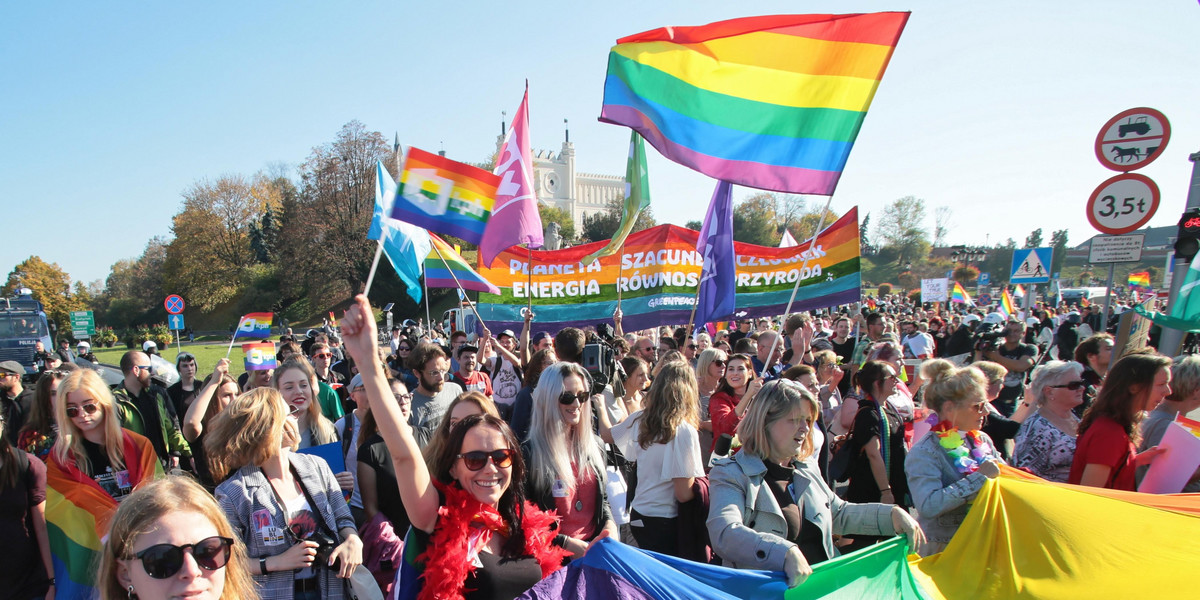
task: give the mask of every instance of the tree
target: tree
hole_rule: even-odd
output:
[[[59,332],[70,332],[70,320],[69,313],[73,310],[84,310],[84,305],[71,292],[70,276],[55,263],[47,263],[39,257],[35,255],[16,265],[10,273],[1,293],[6,297],[13,295],[19,288],[27,288],[31,290],[35,299],[42,303],[48,319],[53,321]]]
[[[799,215],[797,220],[792,223],[787,229],[792,233],[793,237],[797,242],[801,242],[810,238],[817,233],[818,226],[823,229],[827,228],[839,218],[838,214],[831,210],[827,210],[822,207],[806,211]],[[822,212],[824,213],[823,219]]]
[[[168,292],[164,291],[164,268],[167,258],[168,243],[163,236],[155,236],[149,240],[141,256],[136,259],[122,259],[112,265],[103,293],[95,299],[95,307],[105,315],[105,324],[118,328],[163,321],[166,317],[163,300]]]
[[[1042,229],[1038,228],[1033,231],[1025,240],[1023,248],[1035,248],[1042,247],[1043,237]]]
[[[869,239],[869,231],[870,213],[867,213],[863,218],[859,226],[860,246],[864,254],[871,254],[872,248]]]
[[[953,280],[965,286],[972,285],[979,279],[980,271],[976,267],[968,265],[964,265],[955,268],[952,274]]]
[[[899,253],[897,264],[903,264],[924,258],[927,254],[930,246],[924,224],[926,216],[924,200],[909,195],[894,201],[886,207],[877,231],[885,246],[892,246],[898,249]]]
[[[1011,275],[1013,253],[1017,248],[1016,241],[1009,237],[1004,244],[995,246],[987,252],[987,258],[981,266],[982,270],[990,274],[993,285],[1008,281]]]
[[[581,237],[588,241],[598,241],[611,239],[620,225],[624,210],[624,200],[620,198],[613,198],[606,210],[584,217]],[[631,233],[644,230],[656,225],[651,206],[640,211],[632,229]]]
[[[1064,229],[1052,232],[1050,244],[1053,248],[1053,254],[1051,270],[1052,274],[1061,272],[1066,256],[1068,241],[1068,231]]]
[[[703,227],[703,221],[693,220],[687,222],[684,226],[685,228],[693,230],[698,231]]]
[[[733,210],[733,229],[734,239],[741,242],[765,246],[777,246],[781,237],[778,227],[775,210],[775,198],[773,194],[766,192],[760,192],[744,199]]]
[[[940,206],[935,209],[935,225],[933,247],[940,247],[944,246],[946,237],[952,224],[953,210],[947,206]]]

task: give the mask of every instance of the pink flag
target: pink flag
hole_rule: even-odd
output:
[[[479,256],[482,265],[489,266],[500,253],[512,245],[527,244],[532,248],[540,248],[543,244],[543,231],[533,184],[533,173],[528,126],[528,87],[503,143],[494,173],[501,176],[502,181],[497,190],[494,206],[479,246]]]

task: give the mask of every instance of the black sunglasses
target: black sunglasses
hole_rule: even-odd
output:
[[[560,404],[568,406],[574,404],[576,400],[581,404],[586,403],[590,397],[590,394],[586,391],[582,391],[577,393],[563,392],[558,399]]]
[[[68,418],[74,418],[80,415],[81,408],[83,413],[90,415],[95,414],[99,409],[98,404],[92,403],[86,403],[79,407],[73,406],[67,406],[65,411]]]
[[[462,459],[465,466],[472,471],[479,471],[485,467],[489,458],[499,468],[505,468],[510,467],[517,450],[509,449],[502,449],[489,452],[483,451],[474,451],[458,454],[457,457]]]
[[[135,558],[140,559],[147,574],[154,579],[166,579],[175,575],[183,568],[185,551],[190,548],[194,559],[201,568],[210,571],[221,569],[227,564],[230,557],[233,540],[225,537],[213,536],[192,544],[177,546],[169,544],[158,544],[135,554]]]
[[[1076,391],[1083,388],[1087,385],[1085,381],[1079,380],[1075,380],[1077,381],[1072,381],[1065,384],[1058,385],[1054,385],[1048,386],[1054,388],[1064,388],[1068,389],[1072,391]]]

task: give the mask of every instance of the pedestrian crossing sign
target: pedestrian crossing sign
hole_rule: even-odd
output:
[[[1030,249],[1018,249],[1014,251],[1012,263],[1012,274],[1009,282],[1013,284],[1038,283],[1048,283],[1050,279],[1050,266],[1052,262],[1053,248],[1034,248]]]

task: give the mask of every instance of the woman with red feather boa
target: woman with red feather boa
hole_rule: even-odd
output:
[[[488,414],[468,417],[454,425],[445,448],[434,461],[432,469],[427,468],[412,431],[392,397],[376,353],[376,326],[366,297],[358,295],[341,322],[344,346],[359,366],[367,396],[381,434],[391,453],[401,497],[413,524],[406,541],[405,560],[397,590],[400,598],[413,597],[420,599],[514,598],[560,567],[568,552],[552,544],[557,528],[555,513],[542,511],[524,499],[524,465],[517,440],[504,421]]]

